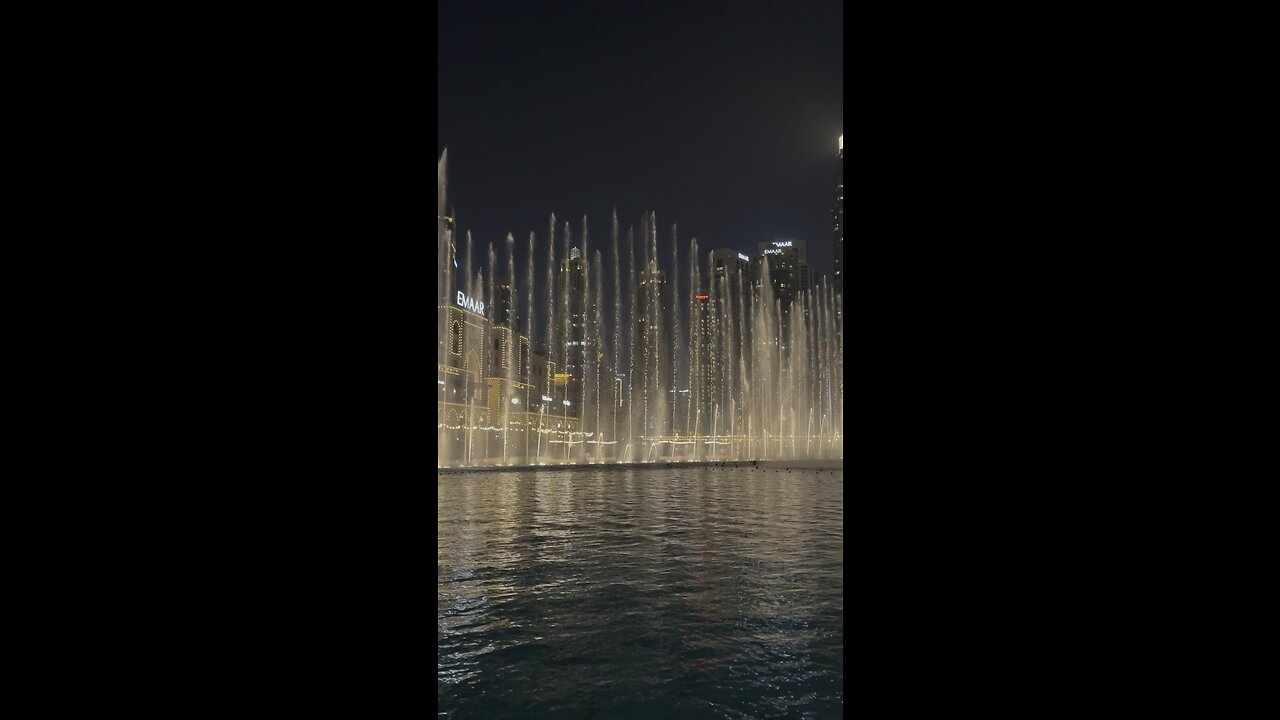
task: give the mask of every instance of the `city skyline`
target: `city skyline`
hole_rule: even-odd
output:
[[[753,285],[760,280],[764,260],[769,259],[772,293],[783,301],[784,317],[801,292],[820,292],[824,284],[833,294],[838,293],[834,275],[819,273],[806,262],[809,247],[829,245],[823,239],[812,245],[804,238],[790,238],[757,243],[755,251],[749,254],[727,247],[703,249],[698,252],[698,287],[693,287],[687,258],[679,258],[683,267],[672,269],[672,260],[660,251],[644,265],[644,252],[637,242],[630,276],[627,257],[618,258],[622,292],[615,291],[612,276],[612,238],[598,238],[589,246],[592,254],[600,253],[601,268],[592,267],[593,282],[602,282],[603,301],[563,293],[568,280],[576,292],[583,292],[583,243],[571,229],[569,240],[564,239],[565,228],[557,221],[556,238],[555,292],[571,303],[567,309],[575,319],[582,320],[582,303],[586,301],[604,322],[611,322],[617,301],[629,308],[628,292],[640,293],[651,265],[662,288],[660,311],[670,317],[672,296],[678,292],[683,325],[676,342],[683,346],[691,345],[695,294],[710,292],[712,285],[723,278],[722,268],[727,261],[740,266],[736,272]],[[583,342],[583,328],[567,331],[560,316],[554,333],[547,327],[548,317],[533,307],[534,328],[528,326],[530,308],[519,300],[529,290],[525,278],[534,277],[533,295],[546,297],[545,252],[535,252],[532,269],[525,264],[513,264],[517,288],[513,289],[507,269],[517,256],[507,257],[504,244],[493,247],[496,272],[489,271],[489,247],[471,246],[472,263],[476,270],[470,273],[453,272],[455,285],[443,295],[449,302],[482,317],[494,327],[515,325],[517,333],[529,340],[531,351],[546,356],[549,341],[554,337],[558,351],[571,352],[565,342]],[[466,267],[467,239],[449,241],[449,265],[461,268]],[[446,214],[440,219],[447,232],[453,232],[453,218]],[[627,231],[619,228],[619,249],[625,253]],[[643,324],[643,317],[632,318],[622,312],[621,320]],[[673,328],[664,328],[666,346],[672,342]],[[637,301],[642,307],[647,300],[638,295]],[[570,258],[558,257],[567,248]],[[483,279],[483,285],[464,289]],[[581,358],[571,363],[580,369]],[[681,238],[682,245],[695,239]],[[622,359],[629,361],[625,347]],[[522,246],[513,240],[512,249]]]
[[[448,155],[438,163],[438,246],[440,261],[438,408],[442,444],[473,460],[475,436],[481,437],[481,457],[492,463],[491,449],[497,442],[504,462],[514,457],[544,457],[540,441],[562,444],[565,462],[603,458],[604,445],[627,441],[626,448],[607,448],[613,458],[632,454],[636,442],[688,444],[679,437],[712,436],[711,445],[736,444],[735,452],[763,451],[770,435],[780,444],[804,442],[806,454],[814,450],[812,442],[833,443],[842,424],[843,373],[839,330],[833,324],[841,300],[825,277],[816,283],[804,238],[759,243],[753,256],[722,247],[704,251],[690,238],[692,261],[684,271],[662,268],[656,242],[660,229],[653,213],[642,220],[639,234],[610,231],[608,239],[591,243],[585,231],[575,240],[570,223],[561,228],[550,218],[548,254],[519,273],[514,261],[515,238],[509,235],[501,252],[489,245],[483,252],[466,241],[454,243],[452,218],[444,214]],[[791,394],[767,401],[749,391],[757,370],[791,387]],[[481,272],[458,275],[457,256],[485,258]],[[603,292],[607,264],[618,275],[618,292]],[[532,279],[545,274],[555,291],[539,293]],[[778,390],[766,381],[760,390],[771,395]]]

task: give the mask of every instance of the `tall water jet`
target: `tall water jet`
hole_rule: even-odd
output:
[[[831,408],[831,364],[829,358],[830,347],[828,347],[829,337],[827,333],[829,325],[828,309],[826,299],[827,288],[824,281],[819,287],[817,302],[820,323],[823,333],[823,340],[820,347],[819,366],[820,379],[819,384],[820,397],[819,401],[820,433],[828,437],[833,431]]]
[[[671,385],[666,373],[669,366],[663,357],[666,349],[663,327],[666,321],[662,306],[665,292],[664,282],[656,282],[653,289],[654,345],[654,389],[656,397],[656,425],[654,433],[655,443],[660,443],[664,437],[670,433],[667,408],[670,403],[668,389]],[[660,278],[664,275],[657,265],[658,254],[656,212],[651,211],[649,227],[651,238],[651,256],[654,260],[654,271]]]
[[[487,337],[482,336],[479,349],[469,349],[464,361],[463,372],[465,385],[464,396],[466,400],[466,425],[465,466],[473,465],[480,449],[476,448],[476,432],[484,418],[477,410],[478,404],[478,389],[481,385],[481,369],[486,365],[484,354],[487,347]],[[474,281],[469,287],[483,287],[483,269],[476,273]]]
[[[735,426],[733,434],[738,445],[736,452],[739,459],[750,458],[751,438],[752,431],[751,416],[753,394],[751,390],[751,375],[754,345],[748,309],[756,304],[754,300],[754,289],[747,284],[741,273],[736,280],[740,300],[737,315],[739,332],[736,350],[738,359],[740,384],[735,387],[736,406],[734,410]]]
[[[451,286],[450,279],[451,262],[449,254],[450,238],[446,236],[444,217],[446,202],[446,181],[447,147],[438,161],[437,193],[438,275],[437,298],[438,375],[446,365],[447,311],[447,297]],[[446,388],[443,380],[438,380],[438,466],[447,467],[450,463],[450,447]]]
[[[826,354],[828,395],[828,425],[832,449],[837,442],[841,442],[842,427],[839,415],[842,403],[839,373],[839,346],[834,324],[836,318],[833,301],[833,289],[824,280],[824,313],[827,324],[827,340],[829,347]]]
[[[646,404],[643,415],[646,440],[644,460],[651,460],[659,437],[663,435],[662,426],[665,414],[658,405],[658,400],[663,399],[661,371],[661,351],[663,346],[659,323],[661,316],[661,286],[658,279],[660,271],[657,261],[656,230],[652,214],[645,219],[644,228],[647,269],[650,274],[645,292],[646,300],[646,336],[644,345]]]
[[[549,237],[546,273],[547,280],[546,287],[548,306],[546,342],[547,362],[546,397],[555,397],[554,386],[554,372],[559,367],[555,364],[559,356],[555,349],[558,341],[556,315],[556,289],[554,272],[555,262],[555,216],[552,212],[549,223]],[[539,436],[539,463],[543,463],[541,447],[543,438],[549,428],[549,423],[545,420],[548,408],[547,403],[552,401],[543,400],[540,405]]]
[[[714,266],[709,259],[708,282],[708,290],[710,306],[709,311],[713,316],[717,325],[706,352],[706,357],[715,380],[709,405],[711,412],[710,424],[711,434],[711,453],[713,460],[720,454],[721,432],[725,430],[722,420],[726,416],[728,397],[728,385],[732,376],[733,368],[726,351],[732,330],[730,321],[729,299],[726,295],[726,288],[723,279],[716,276]]]
[[[777,344],[775,327],[772,321],[775,308],[768,257],[762,259],[759,283],[759,301],[756,305],[754,329],[755,335],[753,369],[759,378],[775,378],[773,358]],[[761,434],[755,440],[762,459],[769,459],[768,438],[773,385],[768,382],[761,382],[753,399],[752,422]]]
[[[671,279],[669,292],[671,313],[671,324],[670,387],[668,396],[671,400],[670,419],[671,436],[687,432],[687,428],[678,428],[676,420],[680,403],[678,399],[681,394],[678,368],[680,355],[679,347],[682,340],[680,314],[684,305],[681,301],[678,279],[679,279],[678,242],[677,224],[673,223],[671,235],[672,247]]]
[[[652,439],[651,420],[654,411],[652,391],[654,361],[651,345],[653,330],[653,311],[652,292],[654,283],[647,279],[641,279],[641,286],[638,301],[643,326],[638,333],[640,345],[640,375],[639,382],[641,389],[636,416],[639,425],[637,450],[643,453],[640,458],[648,460],[648,444]],[[642,275],[651,278],[651,263],[648,214],[644,214],[641,219],[641,223]]]
[[[797,440],[802,429],[801,418],[808,406],[807,342],[807,335],[805,327],[804,295],[802,291],[792,307],[792,318],[788,342],[787,375],[792,391],[786,394],[788,431],[791,457],[798,457]]]
[[[531,354],[536,346],[535,342],[536,308],[534,304],[535,252],[535,233],[531,231],[529,235],[529,249],[526,266],[526,276],[527,302],[525,306],[527,313],[526,331],[528,338],[528,346],[522,357],[522,367],[524,374],[525,392],[524,403],[525,433],[524,463],[529,464],[530,439],[531,429],[530,424],[532,420],[530,408],[533,365]]]
[[[507,296],[504,339],[502,341],[500,366],[503,370],[504,387],[499,395],[499,402],[502,408],[503,465],[510,465],[511,459],[509,449],[511,417],[513,408],[519,400],[516,391],[514,381],[519,355],[519,340],[516,313],[518,306],[516,302],[517,288],[515,277],[514,250],[514,235],[508,232],[506,239],[508,292]],[[495,304],[495,313],[502,309]]]
[[[786,292],[789,274],[776,278],[778,258],[758,257],[750,278],[742,271],[702,274],[697,238],[689,238],[687,272],[680,265],[678,225],[672,224],[670,264],[660,262],[655,211],[642,214],[638,250],[633,226],[622,244],[615,209],[610,218],[613,269],[612,312],[605,308],[605,248],[591,249],[587,216],[583,218],[581,246],[573,247],[570,223],[557,229],[555,214],[550,215],[545,294],[538,287],[536,233],[529,233],[529,261],[517,282],[514,233],[506,234],[506,272],[500,268],[500,248],[491,241],[479,267],[473,263],[474,238],[465,232],[465,249],[454,240],[453,221],[446,216],[445,155],[438,163],[438,437],[440,465],[588,462],[643,460],[762,459],[843,455],[843,335],[836,322],[842,297],[825,281]],[[525,343],[544,342],[547,366],[536,372]],[[546,297],[545,331],[540,336],[536,302]],[[558,258],[555,234],[560,229],[565,256]]]
[[[838,369],[834,385],[838,393],[838,399],[835,405],[838,416],[837,423],[839,435],[843,444],[844,396],[844,340],[842,327],[838,329],[833,326],[832,335],[836,346],[833,353]],[[843,291],[834,292],[833,309],[833,323],[836,316],[835,307],[843,307]]]
[[[620,355],[621,345],[621,286],[617,211],[615,206],[612,212],[611,239],[614,273],[613,337],[612,341],[613,353],[612,374],[607,380],[615,398],[611,404],[613,421],[613,429],[612,436],[615,460],[618,459],[617,455],[622,446],[618,442],[619,429],[618,424],[618,400],[616,396],[617,391],[615,379],[621,371]]]
[[[631,450],[635,441],[636,373],[636,347],[637,329],[636,306],[638,295],[635,285],[637,275],[635,269],[634,225],[628,229],[628,271],[627,294],[629,310],[626,322],[629,336],[627,387],[628,394],[626,403],[628,415],[627,445],[624,458],[629,461],[632,459]]]
[[[603,308],[602,257],[601,252],[596,250],[591,267],[596,274],[595,282],[590,286],[595,288],[595,309],[589,316],[587,321],[592,329],[592,374],[594,391],[591,407],[594,411],[593,431],[596,442],[593,456],[595,461],[599,462],[605,449],[602,419],[602,410],[607,396],[602,387],[604,377],[602,360],[605,356],[603,330],[600,320]],[[611,390],[613,385],[610,381],[609,385]]]
[[[466,294],[470,297],[474,297],[475,286],[473,282],[472,275],[476,269],[473,262],[472,247],[472,238],[469,229],[465,234],[466,239],[465,256],[465,266],[461,274],[467,279],[466,290]]]
[[[689,408],[686,412],[686,426],[693,438],[693,459],[697,461],[699,454],[699,436],[702,432],[701,423],[704,397],[708,391],[707,384],[707,369],[705,365],[708,361],[705,356],[710,350],[704,346],[702,327],[706,314],[712,312],[712,305],[707,305],[704,311],[699,307],[699,295],[704,295],[701,280],[697,238],[692,236],[690,244],[690,265],[689,300],[686,304],[689,309],[689,345],[692,350],[688,387],[689,391]],[[705,303],[710,299],[708,294],[700,300]],[[695,364],[697,368],[696,374],[692,371]]]
[[[495,328],[497,301],[497,261],[494,243],[490,240],[487,244],[487,256],[488,284],[478,286],[486,299],[485,314],[486,319],[484,345],[487,352],[486,362],[482,366],[482,381],[488,420],[485,424],[483,464],[490,464],[494,455],[493,445],[502,439],[495,436],[495,432],[499,429],[496,425],[500,417],[492,406],[490,394],[499,392],[501,388],[494,388],[489,385],[488,378],[496,376],[500,366],[500,361],[493,349],[498,332]]]
[[[578,342],[577,351],[582,359],[577,371],[581,377],[577,380],[581,391],[580,407],[573,409],[578,416],[583,461],[587,460],[590,446],[587,441],[590,437],[588,429],[595,412],[592,382],[595,372],[596,355],[594,351],[595,340],[592,335],[592,314],[591,269],[587,215],[582,217],[582,250],[581,259],[583,266],[581,291],[578,295],[581,303],[581,315],[575,319],[580,320],[582,333]],[[590,433],[595,433],[598,428],[590,427]]]
[[[573,319],[569,306],[569,297],[570,283],[566,272],[565,280],[560,283],[561,307],[560,325],[562,329],[559,351],[565,363],[561,370],[566,379],[561,402],[564,409],[562,415],[563,431],[561,435],[564,451],[563,461],[568,463],[570,459],[572,428],[568,415],[570,404],[568,397],[571,382],[569,377],[571,356],[566,346],[571,336],[570,329]],[[571,225],[567,220],[564,224],[564,254],[560,266],[565,267],[570,255]]]

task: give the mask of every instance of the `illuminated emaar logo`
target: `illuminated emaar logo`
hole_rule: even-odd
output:
[[[485,305],[483,301],[479,301],[465,295],[466,294],[458,290],[456,298],[456,304],[465,309],[478,314],[483,314]]]
[[[781,255],[783,251],[779,249],[766,249],[762,252],[766,255],[775,254]]]
[[[787,241],[774,241],[772,244],[776,247],[790,247],[794,244],[789,240]]]
[[[738,258],[744,261],[750,262],[750,258],[744,254],[738,253]]]

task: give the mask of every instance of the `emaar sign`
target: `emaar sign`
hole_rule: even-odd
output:
[[[485,305],[483,301],[479,301],[469,297],[459,290],[456,297],[456,302],[458,306],[475,313],[483,315]]]

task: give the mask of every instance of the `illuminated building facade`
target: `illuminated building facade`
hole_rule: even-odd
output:
[[[844,233],[843,210],[843,134],[838,139],[838,167],[836,179],[836,196],[833,212],[834,234],[833,232],[834,267],[833,284],[835,292],[843,298],[844,265],[843,258],[843,237]],[[842,302],[836,304],[837,321],[842,317]]]
[[[659,418],[657,410],[660,401],[666,402],[671,408],[670,399],[660,396],[670,388],[671,351],[670,332],[670,308],[664,271],[658,268],[656,261],[651,260],[646,270],[640,274],[637,290],[636,319],[639,345],[633,389],[635,393],[632,408],[635,423],[644,427],[645,435],[659,431]]]
[[[446,456],[454,460],[483,458],[502,453],[503,421],[509,431],[521,432],[541,426],[548,430],[578,431],[578,420],[554,411],[563,407],[542,401],[553,382],[554,365],[547,363],[545,353],[533,354],[527,334],[520,332],[509,280],[495,283],[495,303],[467,294],[457,271],[448,274],[448,285],[438,306],[437,323],[445,329],[437,371],[438,421],[447,427],[441,441],[451,443]],[[460,270],[453,235],[456,220],[450,215],[441,218],[445,234],[448,268]],[[536,443],[537,432],[513,436],[508,431],[504,437],[513,445],[506,450],[514,455],[524,449],[515,447],[527,439]]]
[[[720,328],[721,318],[716,302],[712,300],[709,290],[695,294],[690,315],[692,324],[691,330],[690,385],[691,418],[694,423],[691,432],[697,435],[707,435],[711,433],[724,404],[725,360]]]
[[[563,312],[563,305],[559,311],[557,337],[562,339],[564,346],[559,354],[563,361],[563,367],[559,372],[565,376],[560,386],[560,394],[554,396],[559,400],[567,399],[570,403],[568,414],[573,415],[581,412],[586,372],[585,368],[587,305],[585,295],[586,265],[577,246],[570,249],[569,257],[560,263],[557,288],[567,296],[568,315]]]
[[[514,311],[512,295],[513,291],[510,279],[505,277],[498,277],[496,283],[496,290],[494,304],[493,324],[497,325],[508,326],[518,322]]]
[[[470,425],[476,422],[487,422],[487,417],[479,418],[473,416],[475,406],[488,406],[488,385],[485,380],[489,366],[488,347],[489,323],[483,312],[485,307],[478,301],[473,301],[461,291],[454,291],[454,303],[438,306],[438,322],[446,329],[444,360],[438,368],[438,388],[440,395],[438,417],[449,426]]]
[[[747,404],[742,394],[742,376],[751,377],[751,354],[742,349],[750,347],[752,339],[751,315],[754,283],[753,264],[749,257],[731,249],[718,249],[709,252],[710,284],[710,301],[717,320],[712,327],[716,333],[713,342],[717,348],[718,362],[711,362],[710,372],[715,374],[711,399],[715,419],[725,427],[732,426],[731,407],[738,423],[744,422]]]
[[[768,273],[774,299],[778,301],[780,307],[781,321],[779,344],[785,352],[794,304],[802,292],[814,284],[815,274],[805,261],[806,240],[796,238],[759,243],[758,248],[759,252],[752,262],[755,293],[755,298],[759,300],[759,285],[762,280],[764,259],[768,259]]]

